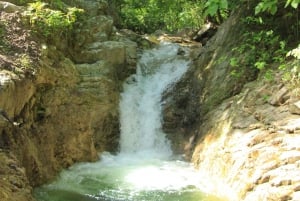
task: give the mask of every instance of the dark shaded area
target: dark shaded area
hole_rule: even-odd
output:
[[[195,36],[193,36],[193,40],[194,40],[201,43],[204,47],[205,46],[209,39],[214,36],[217,31],[217,26],[209,22],[209,23],[206,24],[202,26],[202,28],[196,32]]]

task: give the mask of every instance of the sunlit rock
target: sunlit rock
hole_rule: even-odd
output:
[[[19,11],[23,10],[22,9],[21,7],[17,6],[16,5],[9,2],[4,1],[0,1],[0,9],[2,12],[11,13]]]
[[[300,101],[298,101],[296,102],[291,104],[289,108],[289,110],[292,114],[296,114],[300,115]]]
[[[59,171],[81,161],[93,161],[98,160],[98,152],[109,151],[114,152],[118,151],[119,129],[118,108],[121,86],[126,77],[135,71],[136,59],[136,43],[129,40],[121,41],[113,37],[115,29],[113,25],[112,18],[106,15],[108,7],[107,1],[85,1],[77,0],[68,3],[84,8],[88,17],[84,24],[78,23],[74,37],[67,42],[58,37],[53,38],[53,43],[44,41],[39,45],[30,37],[30,33],[18,24],[21,20],[12,21],[8,13],[0,11],[1,23],[4,19],[7,24],[14,23],[8,33],[11,39],[10,46],[19,51],[28,51],[25,47],[36,48],[37,52],[25,52],[33,58],[30,68],[34,69],[34,73],[26,74],[18,69],[15,61],[19,53],[12,53],[1,47],[0,64],[3,69],[0,72],[0,108],[2,112],[0,116],[0,152],[7,156],[8,151],[13,154],[20,167],[26,169],[26,176],[22,185],[16,178],[11,181],[12,185],[7,182],[0,182],[0,200],[9,201],[31,201],[31,186],[39,185],[53,179]],[[8,177],[14,178],[17,172],[6,172],[5,166],[0,164],[0,178]],[[20,188],[28,190],[27,195],[18,194]],[[18,36],[23,40],[12,41],[18,34],[25,34]],[[19,32],[13,32],[14,29],[23,30]],[[16,14],[12,12],[12,16],[17,18]]]

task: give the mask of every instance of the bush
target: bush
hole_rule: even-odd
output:
[[[78,17],[83,11],[82,9],[77,8],[73,7],[71,8],[67,7],[67,12],[64,12],[60,10],[56,10],[48,8],[49,4],[44,2],[38,1],[33,3],[29,3],[27,9],[24,13],[24,16],[28,18],[29,22],[32,27],[36,32],[41,34],[46,37],[55,35],[59,35],[63,32],[71,29],[73,25],[76,21]],[[55,6],[60,5],[57,0]],[[63,5],[62,3],[61,6]]]
[[[204,22],[203,11],[203,5],[202,0],[198,0],[194,1],[190,0],[146,0],[140,1],[128,0],[124,0],[121,4],[120,8],[120,12],[123,23],[122,24],[123,28],[127,28],[138,32],[147,33],[151,33],[157,30],[163,30],[173,32],[183,28],[197,28],[201,26]]]

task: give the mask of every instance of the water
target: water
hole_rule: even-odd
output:
[[[173,155],[170,147],[170,143],[163,132],[161,126],[161,116],[162,107],[161,98],[164,91],[173,86],[188,69],[189,61],[177,55],[179,47],[173,44],[164,44],[155,49],[144,52],[140,59],[136,75],[131,76],[124,85],[124,91],[121,95],[120,108],[121,133],[120,146],[120,153],[117,155],[112,155],[108,153],[102,153],[99,161],[95,163],[85,163],[74,165],[69,169],[63,171],[53,183],[35,189],[35,196],[38,201],[157,201],[220,201],[220,199],[204,193],[199,189],[204,189],[203,183],[200,187],[201,179],[198,174],[189,163],[181,161],[179,157]]]

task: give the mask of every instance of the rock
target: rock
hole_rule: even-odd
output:
[[[118,117],[119,97],[123,80],[135,71],[137,52],[137,45],[128,39],[121,41],[113,37],[115,29],[111,17],[106,16],[108,5],[106,0],[87,1],[83,0],[73,0],[69,4],[80,5],[84,8],[88,17],[82,24],[78,23],[75,35],[69,36],[70,43],[62,42],[59,37],[43,46],[41,55],[33,68],[37,70],[35,75],[30,77],[18,75],[13,69],[14,57],[5,54],[5,50],[1,49],[0,64],[6,64],[11,68],[4,70],[0,70],[0,108],[7,113],[0,112],[0,148],[13,153],[16,162],[11,165],[6,169],[0,154],[0,179],[6,179],[5,182],[0,181],[0,201],[32,201],[31,186],[36,186],[44,183],[54,178],[59,171],[72,165],[77,162],[98,160],[98,152],[108,151],[116,152],[118,148],[119,134],[119,121]],[[19,31],[10,35],[20,39],[18,45],[22,45],[23,39],[30,40],[25,37],[19,37]],[[0,14],[1,20],[10,14],[2,15],[3,5],[10,5],[0,2]],[[14,50],[19,48],[10,44]],[[23,31],[24,27],[15,27]],[[18,175],[22,175],[22,180],[18,179]],[[7,20],[8,27],[12,21]],[[25,47],[20,49],[25,52]],[[13,124],[9,123],[10,118]]]
[[[198,41],[196,42],[201,42],[204,46],[210,38],[217,32],[217,28],[213,23],[209,22],[205,24],[204,24],[202,28],[201,26],[201,29],[197,32],[193,38],[193,40]]]
[[[152,35],[140,35],[130,30],[126,29],[120,29],[122,30],[118,30],[115,37],[119,39],[118,40],[126,43],[127,42],[132,42],[132,41],[136,43],[139,49],[148,49],[157,45],[159,42],[156,36]]]
[[[69,5],[79,7],[84,9],[89,16],[93,16],[104,15],[108,13],[108,2],[105,0],[96,0],[92,1],[82,0],[73,0],[68,2]]]
[[[78,63],[93,63],[98,61],[99,60],[104,60],[114,65],[118,65],[126,63],[125,62],[125,47],[124,43],[115,41],[106,41],[100,43],[94,44],[90,44],[90,46],[88,49],[84,49],[73,59]]]
[[[300,191],[300,184],[299,183],[295,185],[294,190],[295,191]]]
[[[217,33],[194,59],[195,67],[193,81],[190,76],[182,88],[176,88],[175,95],[180,94],[191,85],[189,93],[185,94],[185,98],[197,101],[184,101],[185,108],[199,109],[199,114],[198,122],[189,127],[180,126],[181,132],[193,128],[191,132],[186,132],[184,136],[191,136],[197,131],[194,150],[192,156],[192,160],[199,171],[199,175],[208,176],[205,185],[212,186],[212,193],[216,193],[234,201],[271,200],[286,200],[291,199],[299,179],[299,154],[300,146],[299,141],[300,137],[298,129],[299,123],[299,117],[290,113],[286,103],[289,97],[289,90],[280,83],[267,83],[259,79],[245,85],[241,88],[231,84],[230,78],[226,76],[226,72],[230,71],[226,59],[227,52],[222,53],[224,59],[218,58],[219,46],[225,45],[223,40],[225,34],[227,43],[234,44],[236,40],[236,33],[233,28],[240,20],[230,18],[227,22],[230,26],[224,24],[220,26]],[[174,95],[170,102],[166,104],[165,116],[167,121],[174,121],[175,113],[179,111],[181,100]],[[190,111],[184,109],[181,119],[186,115],[191,116]],[[180,125],[177,119],[171,125],[176,132],[176,125]],[[262,101],[256,101],[267,95],[270,99]],[[292,129],[293,134],[287,135],[287,127]]]
[[[299,201],[300,199],[300,191],[296,191],[298,192],[294,192],[293,195],[292,201]]]
[[[12,119],[18,114],[19,114],[27,102],[33,95],[35,88],[31,80],[29,79],[23,79],[17,76],[15,73],[6,71],[7,70],[4,70],[0,71],[0,97],[6,97],[4,98],[0,98],[0,108],[1,108],[5,111],[6,115],[6,117],[10,117],[7,119]]]
[[[78,53],[80,53],[80,50],[84,49],[88,49],[91,44],[96,43],[107,41],[108,41],[111,36],[113,32],[113,22],[112,18],[108,16],[101,15],[99,16],[95,16],[91,17],[75,31],[75,34],[74,39],[77,43],[74,43],[74,51],[72,48],[72,54],[74,54],[74,58],[76,59]]]
[[[5,111],[0,108],[0,122],[4,123],[5,124],[9,123],[8,122],[12,124],[13,123],[10,119]]]
[[[11,13],[15,12],[23,10],[22,9],[22,8],[11,3],[10,2],[0,1],[0,11],[6,12],[7,13]]]
[[[32,190],[26,177],[25,171],[24,168],[21,168],[20,165],[15,157],[10,153],[4,152],[0,152],[0,176],[1,180],[0,185],[0,197],[1,201],[12,201],[16,200],[21,201],[33,201],[33,198],[31,194]],[[14,168],[10,168],[13,166],[10,164],[13,164]]]
[[[269,104],[276,106],[277,106],[285,102],[286,98],[285,100],[285,95],[287,95],[288,91],[289,90],[285,87],[282,87],[281,89],[270,98],[268,102],[269,102]]]
[[[280,160],[285,163],[294,163],[298,161],[300,161],[300,151],[294,150],[290,150],[292,151],[287,151],[281,154],[283,155],[280,156]]]
[[[290,113],[300,115],[300,101],[298,101],[289,105],[289,109]]]

